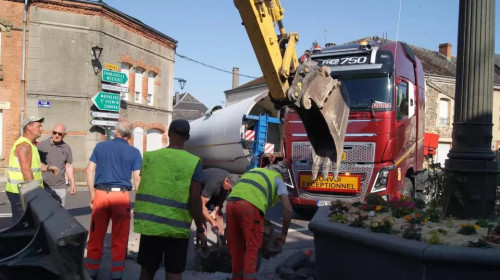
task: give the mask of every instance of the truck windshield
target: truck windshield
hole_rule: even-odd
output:
[[[369,110],[384,111],[392,109],[393,89],[390,75],[384,75],[368,76],[364,75],[362,76],[344,76],[338,77],[343,85],[347,90],[349,96],[350,106],[350,110]]]

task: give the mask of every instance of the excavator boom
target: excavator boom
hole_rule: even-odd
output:
[[[296,46],[300,36],[295,33],[286,33],[283,23],[284,10],[279,0],[234,0],[235,5],[239,12],[269,89],[269,95],[277,107],[286,106],[292,107],[299,114],[305,127],[310,142],[313,148],[313,161],[312,174],[315,179],[321,165],[322,167],[322,175],[326,178],[331,170],[337,176],[342,154],[344,138],[347,126],[349,113],[348,96],[342,92],[341,83],[331,77],[329,67],[324,66],[320,67],[312,60],[300,64],[297,57]]]

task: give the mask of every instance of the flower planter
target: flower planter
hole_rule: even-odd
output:
[[[320,207],[309,224],[309,228],[314,234],[315,251],[317,275],[319,280],[336,279],[385,279],[413,279],[417,280],[428,279],[500,279],[500,249],[486,249],[439,245],[432,245],[425,243],[387,234],[375,233],[363,228],[356,228],[346,225],[329,221],[328,214],[329,206]]]

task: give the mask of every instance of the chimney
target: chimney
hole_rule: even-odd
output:
[[[235,67],[233,67],[232,74],[233,72],[232,87],[233,88],[235,88],[239,86],[239,68]]]
[[[444,43],[439,45],[439,53],[447,58],[447,60],[450,60],[451,58],[451,43]]]
[[[172,105],[176,105],[179,101],[179,92],[175,92],[174,100],[174,104]]]

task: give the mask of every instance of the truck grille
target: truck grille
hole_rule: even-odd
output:
[[[342,195],[318,193],[311,191],[305,191],[299,188],[298,190],[300,197],[324,200],[334,200],[338,199],[353,202],[362,200],[366,194],[370,180],[373,174],[376,144],[372,142],[346,142],[344,145],[344,151],[346,154],[346,159],[341,164],[340,169],[340,173],[347,173],[362,174],[363,178],[361,182],[361,190],[360,194],[346,195]],[[301,171],[311,172],[312,164],[312,148],[309,142],[294,142],[292,145],[292,161],[294,182],[298,182],[298,176]]]

